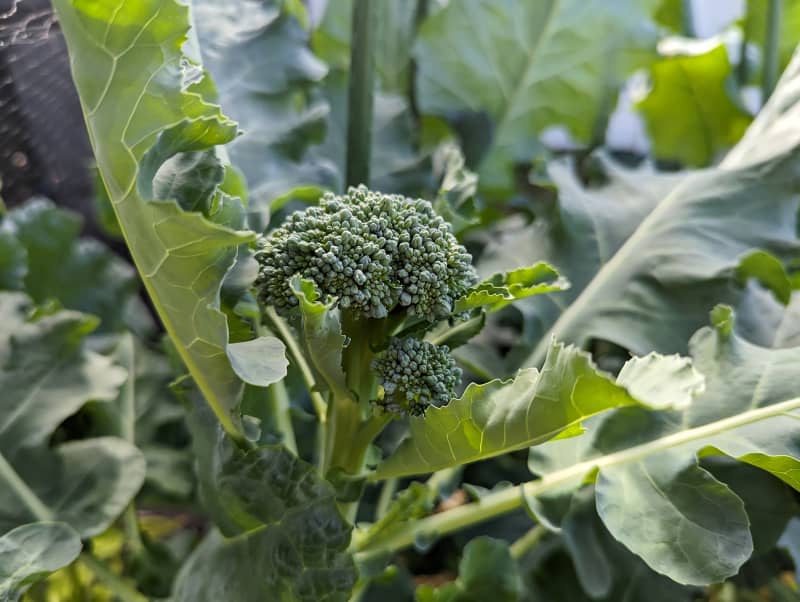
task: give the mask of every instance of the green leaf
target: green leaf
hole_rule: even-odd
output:
[[[243,381],[249,384],[264,387],[281,380],[286,376],[288,364],[285,351],[285,346],[281,340],[275,337],[268,337],[264,336],[248,341],[229,344],[227,348],[228,357],[234,370]]]
[[[118,330],[125,325],[126,312],[137,300],[135,296],[138,289],[135,273],[131,266],[98,241],[79,238],[83,219],[77,214],[57,207],[47,199],[37,198],[9,212],[3,220],[3,231],[12,234],[19,242],[27,258],[27,271],[24,282],[24,289],[39,304],[55,298],[66,308],[93,314],[100,318],[103,332]]]
[[[55,571],[72,563],[79,555],[82,546],[79,535],[65,523],[39,522],[20,526],[0,536],[0,599],[4,602],[16,602],[31,585]]]
[[[799,201],[795,189],[795,174],[799,159],[800,132],[791,128],[798,105],[794,90],[800,78],[800,57],[788,68],[770,100],[741,141],[731,151],[719,167],[689,174],[651,213],[550,329],[548,333],[571,343],[583,345],[592,338],[606,339],[640,355],[655,350],[664,353],[683,352],[690,335],[705,322],[706,313],[719,301],[735,306],[746,297],[746,289],[736,285],[741,263],[758,250],[772,254],[783,263],[796,256],[800,248],[796,226]],[[748,272],[766,287],[775,282],[773,267],[762,262],[748,265]],[[522,365],[538,365],[546,353],[546,338]],[[561,272],[571,278],[568,269]]]
[[[238,246],[253,240],[253,234],[210,222],[202,214],[183,211],[174,200],[153,198],[148,194],[155,191],[152,180],[164,162],[182,152],[199,152],[234,139],[237,127],[199,94],[197,86],[183,87],[182,79],[195,77],[196,71],[180,52],[188,27],[188,8],[174,0],[149,0],[134,3],[117,0],[57,0],[55,6],[70,54],[73,76],[80,97],[100,173],[108,191],[133,258],[152,301],[179,354],[206,399],[230,433],[238,431],[231,413],[242,387],[227,358],[228,330],[224,314],[218,309],[220,284],[235,260]]]
[[[112,401],[125,378],[125,372],[107,358],[84,349],[83,340],[97,325],[96,319],[71,311],[60,311],[31,322],[25,320],[32,306],[22,294],[4,292],[0,297],[0,386],[5,393],[0,400],[0,507],[5,508],[0,518],[0,533],[32,521],[65,521],[84,538],[103,532],[120,513],[140,488],[145,470],[143,455],[132,445],[117,437],[101,437],[70,441],[51,447],[49,443],[59,425],[89,401]]]
[[[259,602],[267,599],[333,602],[346,602],[356,577],[352,560],[346,551],[350,541],[351,526],[339,515],[333,488],[319,476],[315,469],[280,445],[263,446],[244,453],[221,434],[209,460],[213,492],[205,491],[217,498],[215,518],[229,537],[212,532],[186,562],[178,578],[173,598],[178,602],[199,602],[229,599],[239,602]]]
[[[570,289],[555,295],[545,295],[519,301],[513,307],[521,313],[524,321],[523,339],[510,358],[512,364],[517,364],[537,341],[549,340],[547,332],[560,316],[591,282],[602,266],[608,262],[649,213],[659,204],[686,175],[658,173],[646,165],[637,169],[623,168],[602,154],[596,154],[598,166],[605,178],[603,185],[588,188],[583,185],[572,163],[565,161],[553,161],[548,166],[548,176],[558,188],[558,201],[554,215],[529,225],[518,220],[507,222],[491,233],[489,242],[477,265],[480,274],[484,276],[515,268],[522,262],[546,261],[570,281]]]
[[[290,285],[299,302],[300,309],[302,342],[315,372],[321,376],[323,381],[336,397],[342,398],[350,396],[342,365],[342,351],[346,343],[346,337],[342,334],[339,310],[335,306],[335,300],[324,301],[320,300],[320,294],[313,281],[302,279],[296,275],[290,281]]]
[[[232,163],[244,173],[250,190],[251,203],[254,210],[267,210],[271,200],[300,185],[317,184],[330,188],[335,186],[338,176],[334,165],[313,148],[324,139],[329,108],[313,88],[327,74],[327,68],[308,48],[308,34],[284,3],[273,0],[255,3],[248,0],[233,0],[223,3],[212,0],[195,0],[192,4],[193,20],[196,25],[199,49],[204,65],[216,83],[219,101],[231,117],[240,123],[244,133],[227,146]]]
[[[480,223],[480,218],[476,215],[475,196],[477,192],[478,182],[477,174],[466,168],[464,155],[458,145],[452,142],[441,145],[434,154],[433,159],[434,174],[439,177],[439,187],[436,198],[433,203],[437,212],[450,223],[454,234],[459,235],[464,231]]]
[[[522,595],[523,587],[516,563],[512,557],[508,545],[504,542],[486,537],[479,537],[470,541],[465,548],[459,566],[459,577],[455,582],[435,588],[423,585],[417,588],[416,597],[417,602],[477,602],[491,599],[500,602],[516,602]]]
[[[694,602],[697,594],[696,588],[682,586],[663,576],[656,573],[612,537],[597,514],[593,488],[587,487],[580,490],[572,500],[563,524],[563,543],[571,558],[573,567],[563,567],[560,562],[563,558],[560,545],[549,552],[541,550],[545,558],[530,577],[537,602],[547,602],[554,600],[619,602]]]
[[[629,380],[627,385],[643,397],[638,399],[609,375],[598,370],[587,354],[573,347],[553,342],[541,373],[535,369],[521,370],[514,380],[494,380],[484,384],[470,384],[462,396],[439,408],[429,408],[424,417],[411,417],[409,425],[410,435],[391,456],[379,465],[374,477],[380,479],[424,473],[491,457],[545,442],[580,424],[586,418],[613,408],[643,403],[657,407],[664,407],[663,403],[685,403],[686,397],[695,394],[702,382],[686,363],[670,358],[653,359],[653,364],[644,368],[632,367],[641,382]]]
[[[662,43],[660,47],[664,56],[650,66],[651,90],[637,105],[642,113],[653,145],[653,153],[658,159],[679,161],[688,166],[705,166],[738,141],[744,133],[751,120],[750,116],[732,99],[728,81],[733,73],[725,44],[721,41],[709,49],[709,41],[683,40],[673,38]]]
[[[665,408],[669,407],[679,410],[689,407],[695,397],[705,390],[705,379],[693,366],[690,359],[676,355],[664,356],[655,353],[651,353],[644,357],[635,357],[624,364],[617,377],[617,383],[625,387],[632,396],[638,399],[646,400],[651,407]]]
[[[597,509],[612,535],[645,560],[650,567],[678,582],[701,585],[719,581],[736,573],[754,549],[750,530],[762,523],[760,507],[735,474],[729,473],[731,488],[725,484],[725,471],[714,471],[714,475],[698,465],[698,457],[724,455],[763,470],[799,490],[800,450],[797,445],[797,417],[800,407],[797,396],[796,367],[800,359],[800,349],[768,349],[753,345],[735,334],[731,309],[719,307],[712,313],[715,326],[699,330],[690,343],[694,365],[706,378],[706,388],[684,411],[652,411],[631,407],[605,415],[586,425],[589,432],[582,437],[552,442],[530,451],[530,468],[555,486],[548,488],[534,482],[524,489],[530,506],[535,513],[568,499],[585,478],[596,479]],[[778,512],[777,498],[772,498],[773,516]],[[549,517],[558,515],[550,508]]]
[[[651,568],[681,584],[698,585],[720,582],[736,574],[754,550],[743,501],[725,485],[690,460],[687,465],[685,456],[661,452],[630,466],[626,465],[601,470],[597,483],[597,509],[605,525],[618,540],[645,560]]]
[[[482,159],[480,173],[481,188],[505,195],[513,190],[512,169],[514,163],[529,163],[534,154],[542,150],[537,137],[547,126],[564,125],[580,143],[589,143],[599,123],[604,121],[613,105],[617,87],[629,70],[643,61],[655,47],[655,31],[648,13],[655,3],[626,0],[611,3],[581,0],[526,2],[486,0],[465,0],[447,4],[445,8],[433,13],[422,25],[414,51],[418,63],[417,80],[420,108],[425,113],[451,117],[458,113],[484,111],[492,121],[492,140]]]
[[[495,274],[481,282],[472,288],[461,298],[456,300],[454,312],[459,313],[482,307],[489,312],[497,311],[517,300],[541,294],[564,291],[569,287],[569,283],[561,277],[553,267],[543,261],[531,266],[518,268],[508,272]]]
[[[175,199],[180,207],[187,211],[198,211],[204,214],[208,215],[212,208],[211,201],[218,187],[222,183],[224,176],[224,168],[214,150],[180,153],[165,161],[155,174],[152,180],[152,197],[162,199]]]
[[[792,291],[792,284],[784,266],[777,258],[763,251],[754,251],[740,260],[736,275],[740,284],[745,284],[749,278],[756,278],[772,291],[778,300],[784,305],[788,305],[791,301]]]

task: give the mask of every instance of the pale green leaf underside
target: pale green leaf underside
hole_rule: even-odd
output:
[[[286,376],[288,363],[283,342],[279,338],[263,336],[249,341],[229,344],[227,348],[227,353],[233,369],[244,382],[257,386],[264,387],[279,381]]]
[[[172,200],[142,198],[141,191],[152,190],[152,179],[161,163],[177,152],[197,151],[230,141],[236,134],[236,126],[221,115],[219,107],[206,103],[199,94],[181,89],[182,59],[180,48],[188,29],[187,7],[173,0],[60,0],[54,2],[70,53],[73,75],[81,100],[97,163],[133,258],[160,317],[192,375],[207,400],[224,412],[233,408],[241,386],[225,355],[228,333],[225,317],[219,310],[219,288],[236,255],[236,246],[252,240],[252,235],[209,222],[201,214],[184,212]]]
[[[537,445],[563,434],[573,435],[583,419],[612,408],[641,404],[653,407],[670,407],[675,403],[683,403],[697,392],[703,381],[686,361],[655,356],[629,369],[627,388],[596,368],[586,353],[574,347],[553,342],[542,370],[526,369],[519,372],[514,380],[495,380],[485,384],[471,384],[461,397],[440,408],[430,408],[424,416],[410,418],[410,435],[392,456],[379,465],[375,477],[379,479],[423,473],[491,457],[514,450]],[[636,390],[639,397],[634,397],[630,389]]]
[[[40,522],[23,525],[12,530],[0,537],[0,602],[16,602],[30,585],[74,561],[80,553],[82,545],[78,534],[65,523]]]

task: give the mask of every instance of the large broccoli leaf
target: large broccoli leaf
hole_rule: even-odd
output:
[[[98,166],[135,264],[156,309],[177,350],[203,394],[229,432],[236,432],[235,419],[231,414],[242,387],[225,354],[229,334],[224,314],[218,310],[220,284],[236,258],[238,246],[252,240],[252,234],[214,223],[201,214],[183,210],[174,200],[154,198],[154,180],[160,167],[180,152],[210,152],[214,145],[230,142],[237,134],[237,126],[222,115],[218,106],[207,103],[198,91],[197,70],[180,52],[188,30],[188,8],[174,0],[59,0],[54,4],[70,51],[72,68]]]
[[[797,490],[800,486],[797,476],[800,465],[797,424],[799,405],[796,375],[800,349],[771,350],[753,345],[733,333],[731,309],[720,306],[713,314],[715,327],[700,329],[689,344],[696,367],[706,376],[706,389],[685,411],[652,411],[629,407],[603,417],[588,425],[589,433],[580,438],[552,442],[531,450],[531,469],[543,478],[523,488],[531,508],[548,524],[558,524],[565,505],[587,476],[595,480],[598,513],[611,534],[658,571],[683,584],[704,584],[720,581],[736,573],[754,549],[749,526],[757,518],[741,499],[752,496],[730,479],[731,472],[712,472],[698,465],[698,456],[725,455],[768,472]],[[778,508],[773,498],[773,513]]]
[[[512,365],[520,361],[536,342],[547,338],[546,334],[556,320],[583,291],[604,264],[608,262],[649,213],[682,181],[686,174],[658,173],[647,165],[634,169],[624,168],[601,153],[595,157],[606,181],[601,186],[585,187],[575,172],[574,164],[569,161],[553,161],[548,166],[548,176],[558,188],[558,201],[552,214],[528,225],[515,218],[505,222],[493,234],[477,265],[479,272],[485,277],[493,273],[515,268],[525,261],[543,260],[553,265],[570,283],[570,288],[555,295],[544,295],[515,302],[514,307],[523,317],[523,329],[521,339],[508,358],[508,363]]]
[[[705,322],[705,315],[718,301],[736,305],[744,298],[741,281],[753,276],[772,289],[787,304],[790,284],[775,260],[760,251],[771,253],[784,262],[796,257],[800,249],[797,231],[798,198],[795,183],[799,160],[800,130],[795,125],[800,110],[796,90],[800,75],[800,55],[788,69],[769,103],[719,167],[691,174],[663,199],[558,319],[548,332],[563,340],[581,345],[593,337],[609,340],[640,354],[655,350],[665,353],[684,350],[690,335]],[[538,365],[545,357],[549,336],[545,335],[523,365]]]
[[[83,537],[93,536],[105,530],[139,490],[144,477],[144,457],[134,446],[117,437],[101,437],[68,441],[50,448],[49,441],[61,423],[91,400],[112,401],[125,378],[125,371],[106,358],[83,348],[83,338],[97,326],[97,319],[70,311],[63,311],[30,321],[31,304],[23,294],[3,292],[0,297],[0,387],[4,392],[0,402],[0,534],[30,521],[65,521]]]
[[[334,163],[313,150],[325,137],[329,106],[314,86],[327,74],[327,68],[308,48],[308,34],[283,2],[238,0],[219,2],[215,0],[194,0],[192,7],[203,64],[215,81],[220,102],[230,116],[240,123],[243,133],[228,145],[231,162],[245,173],[254,208],[266,207],[276,197],[301,184],[315,184],[336,187],[338,176]]]
[[[524,2],[513,0],[464,0],[451,3],[428,18],[421,28],[415,51],[419,66],[417,74],[420,106],[423,112],[452,117],[461,112],[486,112],[492,121],[492,140],[481,161],[481,188],[504,194],[513,191],[512,168],[515,163],[529,163],[536,152],[541,150],[537,137],[547,126],[564,125],[582,143],[589,142],[615,102],[616,88],[633,65],[655,52],[655,31],[649,15],[654,2],[626,1],[608,2],[583,0]]]
[[[410,418],[410,437],[403,442],[397,451],[378,466],[375,478],[384,478],[424,473],[479,460],[542,443],[559,435],[580,433],[580,421],[609,409],[642,403],[657,407],[687,404],[695,393],[702,389],[702,379],[684,358],[655,356],[633,359],[626,366],[617,381],[597,369],[587,354],[573,347],[552,343],[542,372],[535,369],[521,370],[513,380],[494,380],[484,384],[471,384],[460,397],[443,407],[429,408],[424,417]]]

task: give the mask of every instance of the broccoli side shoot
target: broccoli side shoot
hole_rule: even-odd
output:
[[[438,346],[428,342],[410,338],[392,338],[387,349],[373,360],[372,367],[377,373],[379,382],[383,389],[383,398],[378,403],[392,414],[422,415],[429,405],[440,406],[447,404],[455,395],[455,389],[461,381],[461,371],[450,354],[447,345]]]
[[[289,285],[289,279],[296,274],[314,281],[322,295],[338,299],[338,306],[356,317],[383,318],[395,310],[405,310],[408,315],[433,320],[450,316],[455,300],[478,280],[470,255],[454,236],[448,223],[437,215],[429,201],[373,192],[361,185],[340,196],[329,193],[323,196],[319,205],[290,215],[285,223],[265,237],[256,255],[260,268],[256,284],[261,302],[274,307],[285,316],[298,302]]]

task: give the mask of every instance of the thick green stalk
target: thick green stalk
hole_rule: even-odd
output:
[[[780,36],[781,16],[783,0],[769,0],[768,6],[767,25],[765,40],[763,77],[762,84],[762,104],[767,102],[773,91],[777,82],[780,68]]]
[[[548,533],[547,529],[541,525],[536,525],[521,537],[511,544],[510,549],[512,557],[518,560],[522,558],[535,548]]]
[[[298,453],[296,439],[291,417],[291,407],[286,387],[283,381],[279,381],[269,386],[267,392],[268,413],[275,420],[275,426],[282,436],[284,445],[291,451],[296,454]]]
[[[740,43],[740,53],[739,62],[737,66],[736,73],[737,82],[740,87],[746,86],[749,76],[749,67],[747,57],[747,49],[751,35],[752,36],[750,19],[745,17],[743,24],[742,39]],[[748,15],[748,1],[745,0],[744,15]]]
[[[694,21],[694,17],[692,7],[693,3],[692,0],[681,0],[681,15],[683,35],[687,37],[695,37],[696,33]]]
[[[371,152],[373,105],[374,59],[373,41],[376,30],[376,0],[355,0],[353,6],[352,23],[350,71],[348,98],[346,181],[347,187],[362,184],[369,186],[369,176]]]
[[[316,381],[310,366],[306,360],[299,343],[295,338],[289,326],[284,319],[280,317],[272,307],[266,307],[265,314],[270,321],[276,332],[288,349],[290,357],[294,365],[300,372],[311,399],[319,422],[323,424],[327,421],[327,403],[317,389]]]
[[[375,521],[377,521],[384,517],[394,498],[398,485],[398,478],[392,478],[385,481],[382,486],[376,506],[375,517]]]
[[[524,507],[526,497],[534,497],[557,489],[598,469],[642,460],[647,457],[693,441],[701,440],[717,434],[794,410],[800,409],[800,398],[795,398],[784,402],[752,410],[702,426],[677,432],[646,443],[597,458],[590,459],[549,474],[540,479],[528,482],[487,495],[477,502],[457,507],[451,510],[425,518],[388,533],[386,537],[377,539],[362,547],[356,546],[358,562],[364,562],[381,555],[405,548],[422,536],[428,538],[445,535]]]

